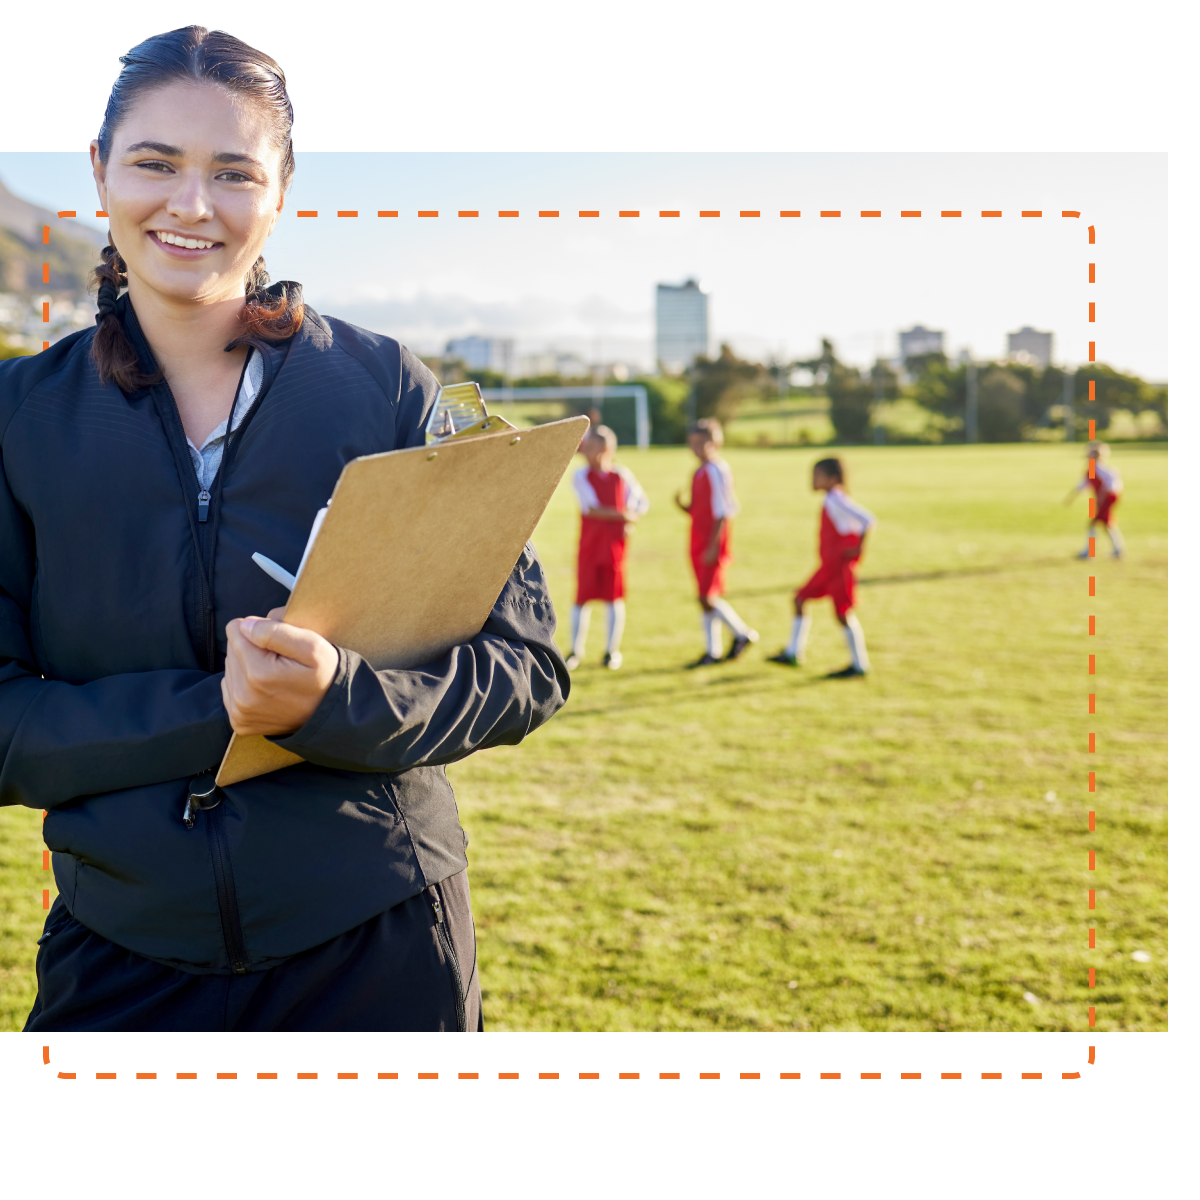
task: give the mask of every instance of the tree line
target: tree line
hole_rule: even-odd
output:
[[[968,393],[975,388],[978,440],[985,442],[1014,442],[1034,437],[1039,429],[1063,428],[1072,420],[1074,438],[1087,438],[1089,421],[1094,421],[1098,435],[1110,427],[1115,412],[1154,413],[1165,430],[1168,423],[1167,388],[1099,363],[1089,363],[1069,375],[1060,367],[1009,361],[951,362],[941,352],[907,359],[903,377],[892,364],[881,359],[866,371],[840,361],[830,340],[823,340],[820,353],[811,360],[766,364],[740,358],[724,343],[716,356],[697,358],[684,381],[677,381],[666,417],[669,440],[682,440],[683,410],[731,423],[747,400],[770,402],[787,393],[786,381],[797,367],[812,373],[813,384],[806,393],[826,396],[837,442],[852,443],[870,441],[879,406],[904,397],[917,403],[935,418],[942,442],[967,441]],[[1090,385],[1094,383],[1095,399],[1089,402]],[[680,383],[687,385],[681,401]]]

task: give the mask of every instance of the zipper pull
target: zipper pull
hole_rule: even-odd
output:
[[[193,829],[198,812],[212,810],[222,801],[223,794],[217,787],[214,774],[206,773],[193,778],[189,787],[189,793],[183,814],[183,822],[188,829]]]
[[[437,923],[440,925],[444,923],[441,905],[436,895],[431,892],[432,907],[434,912]]]
[[[204,523],[208,520],[208,515],[210,496],[210,491],[206,488],[202,488],[199,493],[198,498],[198,519],[200,523]]]

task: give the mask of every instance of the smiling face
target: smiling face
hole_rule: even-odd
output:
[[[282,207],[284,196],[280,181],[281,153],[268,114],[232,90],[218,85],[174,82],[141,94],[113,132],[109,162],[100,162],[97,143],[92,144],[93,169],[101,204],[109,216],[112,238],[126,265],[133,300],[143,288],[169,303],[209,303],[243,296],[246,276],[257,259]]]

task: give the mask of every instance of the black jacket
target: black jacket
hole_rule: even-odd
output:
[[[326,503],[343,466],[357,456],[420,444],[437,384],[429,370],[397,342],[307,310],[302,329],[287,342],[261,344],[265,376],[259,397],[227,445],[206,521],[199,522],[196,479],[174,401],[165,383],[130,394],[100,382],[89,353],[93,330],[73,335],[39,355],[0,362],[0,802],[48,810],[44,830],[61,896],[77,920],[123,948],[197,974],[261,970],[347,930],[466,867],[465,840],[444,766],[486,746],[517,743],[561,707],[569,690],[568,674],[553,641],[554,614],[539,560],[528,545],[479,635],[419,669],[377,671],[356,654],[340,648],[337,676],[311,720],[292,736],[275,739],[307,761],[225,789],[223,802],[186,828],[182,816],[190,779],[219,762],[231,732],[220,693],[226,622],[286,603],[286,594],[249,557],[256,550],[294,570],[316,511]],[[117,310],[148,372],[155,364],[126,297]]]

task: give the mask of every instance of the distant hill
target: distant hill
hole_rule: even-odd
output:
[[[28,202],[13,194],[0,181],[0,292],[9,292],[24,296],[35,293],[69,293],[77,295],[86,291],[92,270],[100,261],[99,251],[107,242],[106,234],[75,221],[59,218],[56,214]],[[43,227],[48,225],[51,229],[49,244],[42,244]],[[43,266],[47,262],[50,267],[49,283],[43,282]]]

